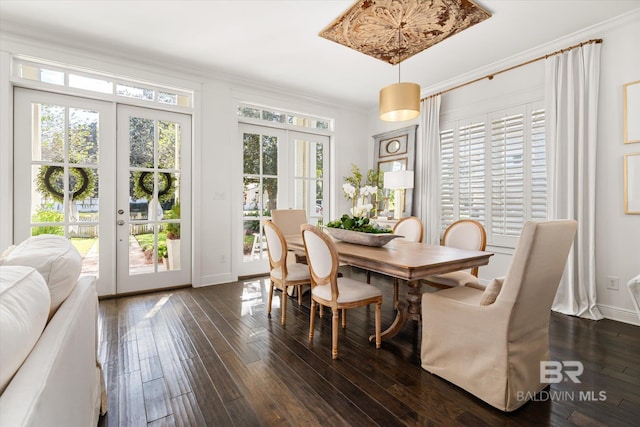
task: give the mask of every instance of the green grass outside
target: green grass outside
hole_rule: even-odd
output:
[[[139,234],[134,236],[142,248],[148,247],[152,247],[154,242],[154,237],[153,233],[147,233],[145,234]],[[158,245],[166,245],[166,233],[162,232],[158,234]]]
[[[80,253],[84,258],[89,251],[97,241],[97,238],[78,238],[72,237],[71,240],[74,246]]]

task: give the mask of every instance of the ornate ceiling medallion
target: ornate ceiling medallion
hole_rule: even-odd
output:
[[[477,5],[471,0],[357,0],[350,8],[318,34],[322,37],[394,65],[440,42],[448,37],[487,19],[492,15]],[[400,50],[397,46],[400,38]]]

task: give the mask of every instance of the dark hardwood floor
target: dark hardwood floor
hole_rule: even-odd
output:
[[[309,298],[307,294],[301,307],[294,298],[289,298],[286,327],[280,325],[280,292],[275,296],[272,317],[267,317],[268,280],[256,279],[241,282],[191,289],[168,291],[100,301],[99,350],[105,373],[108,396],[108,414],[100,419],[100,426],[256,426],[260,425],[323,426],[419,425],[512,426],[576,425],[581,426],[640,426],[640,327],[607,320],[595,322],[552,313],[550,325],[551,359],[561,361],[578,360],[586,367],[578,385],[568,381],[552,385],[515,412],[502,413],[450,383],[420,368],[420,328],[411,321],[401,333],[377,349],[366,339],[373,331],[374,307],[348,310],[347,329],[340,331],[338,361],[331,360],[331,317],[328,310],[322,320],[317,319],[314,343],[308,344]],[[383,276],[373,275],[373,283],[384,290],[383,328],[393,320],[391,281]],[[585,396],[600,398],[603,391],[607,400],[586,401]],[[362,271],[345,272],[364,280]]]

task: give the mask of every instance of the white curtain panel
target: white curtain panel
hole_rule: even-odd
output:
[[[416,188],[414,192],[414,201],[416,208],[416,215],[424,224],[424,243],[439,245],[440,241],[440,132],[439,126],[441,94],[424,99],[421,103],[421,112],[418,139],[416,150]]]
[[[595,258],[595,192],[597,119],[601,44],[592,43],[546,59],[546,92],[545,97],[549,187],[549,219],[575,219],[578,223],[577,233],[552,309],[561,313],[597,320],[603,317],[596,305]]]

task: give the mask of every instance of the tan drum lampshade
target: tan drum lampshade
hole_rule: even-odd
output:
[[[381,120],[395,122],[409,120],[418,116],[420,111],[420,87],[417,83],[403,82],[392,84],[381,89],[379,95],[379,115]]]

